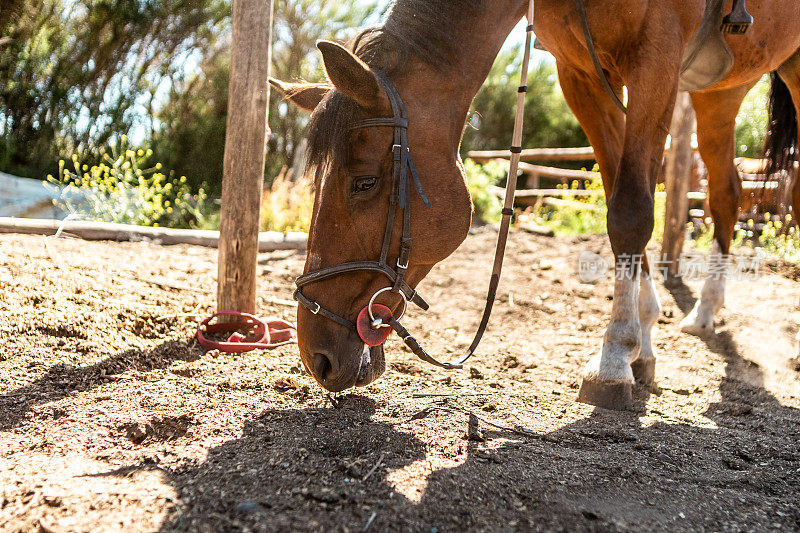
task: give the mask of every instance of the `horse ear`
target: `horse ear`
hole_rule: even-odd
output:
[[[350,97],[363,107],[371,107],[380,105],[382,93],[380,85],[375,75],[365,63],[341,45],[330,41],[321,40],[317,42],[317,46],[322,54],[326,73],[336,89]]]
[[[297,83],[293,83],[283,82],[273,78],[269,78],[270,85],[279,91],[290,101],[300,108],[306,111],[312,112],[317,106],[322,99],[333,87],[327,84]]]

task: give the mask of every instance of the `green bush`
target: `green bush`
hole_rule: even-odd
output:
[[[207,227],[209,223],[207,196],[202,188],[195,194],[191,193],[185,176],[175,179],[172,175],[161,172],[162,165],[148,163],[153,151],[146,149],[131,149],[127,147],[127,141],[124,135],[118,145],[112,145],[111,153],[100,153],[99,163],[90,165],[80,161],[77,155],[73,155],[69,162],[60,160],[58,177],[48,176],[48,181],[61,189],[61,194],[54,204],[80,219],[148,226],[186,227]]]
[[[559,200],[568,200],[570,205],[550,205],[539,202],[520,217],[520,221],[529,221],[552,229],[556,234],[563,235],[599,234],[606,233],[606,213],[605,198],[603,194],[594,194],[590,196],[567,196],[555,197]],[[602,181],[598,172],[593,178],[585,182],[585,189],[601,193],[603,190]],[[568,188],[575,190],[579,188],[579,181],[573,181]]]
[[[800,262],[800,236],[797,226],[791,225],[792,218],[789,214],[784,221],[770,219],[768,212],[767,215],[768,220],[758,233],[753,219],[749,220],[746,227],[736,229],[731,244],[731,253],[744,249],[753,249],[757,247],[772,257],[786,261],[796,263]],[[709,217],[697,227],[692,223],[688,223],[688,228],[695,236],[692,245],[693,249],[708,251],[714,240],[714,226]]]
[[[464,161],[464,168],[473,205],[474,214],[482,220],[489,223],[498,223],[501,217],[502,203],[501,199],[491,192],[490,186],[500,185],[507,175],[507,166],[502,163],[495,161],[482,165],[468,159]]]
[[[737,117],[735,129],[737,146],[736,151],[737,156],[756,158],[762,157],[762,151],[764,143],[764,139],[768,124],[768,109],[770,85],[768,74],[760,80],[744,99]]]
[[[789,262],[800,262],[800,236],[798,233],[797,226],[790,226],[786,232],[786,225],[791,222],[791,217],[787,216],[786,222],[770,220],[766,223],[758,238],[759,245],[767,253]],[[767,217],[769,220],[769,213]]]

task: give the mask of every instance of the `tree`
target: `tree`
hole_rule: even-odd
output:
[[[102,150],[114,137],[128,132],[139,118],[140,110],[152,104],[161,85],[182,69],[185,61],[214,42],[229,11],[226,0],[43,0],[24,4],[18,17],[6,25],[0,58],[0,168],[37,178],[54,169],[58,158],[70,153],[84,153]]]
[[[486,81],[474,100],[472,108],[478,115],[478,128],[467,126],[462,145],[462,153],[472,150],[494,150],[506,148],[511,145],[518,81],[520,50],[518,46],[499,55]],[[524,118],[523,142],[526,147],[555,147],[588,146],[588,141],[574,116],[564,100],[557,82],[555,68],[552,63],[541,62],[530,69],[528,81],[528,94]]]
[[[230,56],[226,47],[218,50],[202,60],[199,72],[184,81],[176,83],[170,91],[164,106],[156,115],[159,125],[154,128],[151,140],[155,160],[179,174],[187,177],[191,186],[195,191],[204,186],[214,198],[220,196],[226,127]]]
[[[18,15],[24,4],[24,0],[3,0],[2,5],[0,5],[0,39],[1,39],[6,26],[12,19]]]
[[[229,43],[225,41],[202,61],[199,71],[191,73],[177,83],[170,92],[166,103],[158,114],[160,125],[155,134],[152,143],[157,159],[163,161],[165,166],[189,177],[196,185],[205,184],[212,195],[218,194],[222,175],[222,149],[225,135],[229,62]],[[272,75],[283,80],[300,79],[319,82],[324,76],[315,44],[318,39],[348,40],[363,22],[363,16],[372,10],[374,6],[347,2],[319,2],[315,0],[276,0],[274,16]],[[268,150],[266,179],[270,183],[285,165],[291,166],[307,120],[307,115],[282,100],[282,96],[273,91],[270,103],[269,120],[272,133],[268,142]]]

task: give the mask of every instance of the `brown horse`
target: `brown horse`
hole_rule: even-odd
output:
[[[331,42],[318,43],[331,86],[272,82],[297,105],[313,112],[309,128],[309,171],[314,173],[317,193],[308,245],[306,272],[353,261],[376,260],[380,253],[391,193],[393,127],[351,128],[355,121],[393,115],[390,102],[376,72],[385,73],[404,100],[408,115],[408,145],[431,206],[426,209],[420,196],[411,195],[413,247],[405,280],[415,287],[437,263],[451,254],[466,236],[472,214],[459,153],[460,140],[470,105],[508,34],[527,11],[525,0],[397,0],[383,27],[362,33],[350,51]],[[575,2],[564,0],[535,0],[535,33],[556,59],[563,92],[594,147],[603,178],[608,206],[608,233],[617,262],[611,319],[601,351],[588,363],[582,379],[581,400],[615,409],[628,406],[633,380],[652,381],[655,363],[649,331],[659,314],[659,306],[647,264],[629,260],[642,254],[654,227],[654,190],[678,87],[684,50],[702,22],[705,0],[586,0],[587,19],[601,64],[613,88],[620,96],[625,85],[628,93],[627,117],[605,92],[589,53]],[[733,161],[735,117],[744,95],[765,72],[777,71],[794,101],[791,118],[800,102],[800,0],[751,0],[749,10],[756,20],[747,34],[726,36],[736,62],[729,74],[712,88],[692,94],[697,116],[700,151],[709,169],[709,187],[718,253],[727,254],[736,218],[740,183]],[[298,313],[299,346],[304,364],[326,389],[336,391],[371,382],[384,371],[383,347],[368,347],[354,331],[300,305]],[[352,322],[374,293],[387,285],[384,275],[360,272],[328,279],[305,288],[306,297]],[[683,326],[695,331],[713,328],[713,312],[722,304],[722,283],[708,280],[697,307]],[[399,219],[393,226],[390,257],[397,258],[402,233]],[[792,138],[773,153],[792,154],[796,139]],[[800,213],[800,187],[794,187],[794,211]],[[398,297],[385,303],[398,313],[402,303]],[[774,131],[772,139],[788,139]],[[732,0],[723,6],[730,12]]]

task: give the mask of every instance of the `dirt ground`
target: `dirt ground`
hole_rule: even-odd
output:
[[[581,367],[600,346],[611,303],[612,279],[582,285],[575,272],[581,249],[611,255],[605,238],[547,238],[516,232],[512,236],[498,305],[480,352],[464,371],[440,371],[414,359],[395,337],[387,346],[387,373],[371,386],[329,398],[302,369],[295,345],[238,355],[203,353],[192,339],[196,322],[213,308],[216,251],[188,246],[163,247],[152,243],[97,243],[34,236],[0,235],[0,531],[426,531],[733,531],[800,530],[800,377],[794,357],[800,313],[800,284],[786,275],[766,274],[757,281],[732,282],[716,336],[704,340],[679,333],[678,323],[700,289],[697,281],[671,292],[658,285],[664,311],[653,333],[659,359],[655,386],[637,389],[634,411],[614,412],[575,403]],[[436,268],[419,290],[433,306],[427,314],[412,309],[406,325],[434,354],[454,356],[466,343],[478,321],[496,233],[486,229],[470,237],[453,257]],[[302,270],[303,254],[279,251],[259,256],[261,314],[293,318],[292,279]]]

